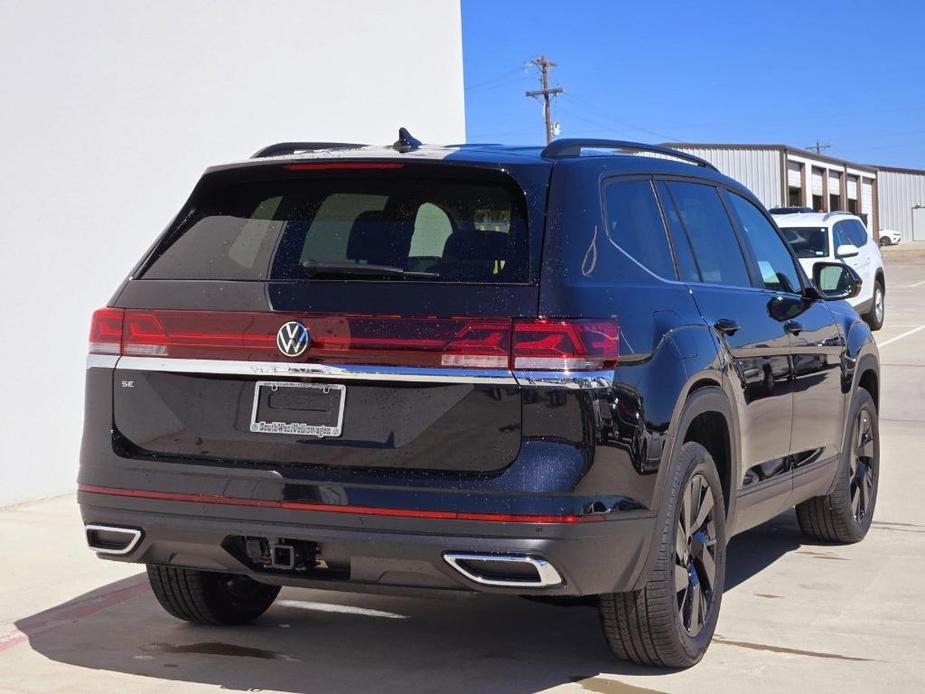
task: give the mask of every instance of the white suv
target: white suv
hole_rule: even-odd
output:
[[[812,277],[814,263],[822,261],[840,261],[850,266],[861,276],[863,283],[860,294],[848,301],[863,317],[873,330],[879,330],[883,323],[885,312],[885,282],[883,264],[878,242],[871,237],[860,218],[848,212],[817,213],[777,214],[772,216],[802,264],[808,276]]]

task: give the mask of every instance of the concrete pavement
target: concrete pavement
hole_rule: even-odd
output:
[[[714,644],[700,664],[683,672],[641,668],[613,660],[604,644],[594,608],[556,606],[496,597],[437,601],[285,589],[269,613],[252,627],[231,629],[196,627],[172,619],[156,605],[139,566],[97,561],[85,547],[74,498],[69,496],[0,510],[0,545],[8,552],[0,574],[0,692],[158,692],[240,690],[295,692],[598,692],[604,694],[639,692],[774,692],[812,688],[812,692],[925,691],[925,508],[925,464],[925,243],[887,249],[887,319],[877,338],[882,347],[882,472],[875,522],[865,542],[849,547],[806,544],[800,536],[792,511],[733,540],[729,550],[727,588]]]

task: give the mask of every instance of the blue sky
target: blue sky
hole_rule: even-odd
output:
[[[646,141],[783,143],[803,148],[820,140],[833,146],[824,153],[865,163],[925,168],[925,3],[893,0],[821,0],[646,2],[591,0],[462,0],[467,136],[468,142],[542,143],[544,135],[540,102],[524,96],[524,91],[538,88],[538,71],[522,66],[541,53],[559,64],[552,74],[552,84],[566,87],[567,93],[554,99],[553,116],[561,125],[561,137],[594,136]]]

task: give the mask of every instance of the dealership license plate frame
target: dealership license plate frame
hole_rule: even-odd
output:
[[[319,438],[336,438],[342,435],[344,410],[346,398],[346,386],[341,384],[315,383],[280,381],[257,381],[254,386],[254,395],[250,423],[250,431],[254,433],[277,434],[308,436]],[[319,390],[324,393],[335,392],[339,394],[339,401],[337,407],[336,426],[301,422],[267,421],[257,419],[261,402],[261,395],[266,387],[273,393],[282,388],[293,388],[315,390]]]

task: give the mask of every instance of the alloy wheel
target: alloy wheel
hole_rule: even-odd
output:
[[[716,526],[714,517],[715,499],[711,488],[703,474],[697,473],[691,477],[681,495],[679,516],[676,529],[675,556],[675,586],[679,616],[688,635],[695,636],[703,629],[713,604],[716,573]]]
[[[852,514],[857,522],[861,522],[869,511],[873,501],[874,483],[874,436],[871,415],[866,409],[862,409],[858,414],[855,424],[855,442],[849,465],[849,489]]]
[[[884,314],[884,306],[883,293],[879,286],[875,287],[874,303],[874,307],[876,318],[878,323],[882,322]]]

